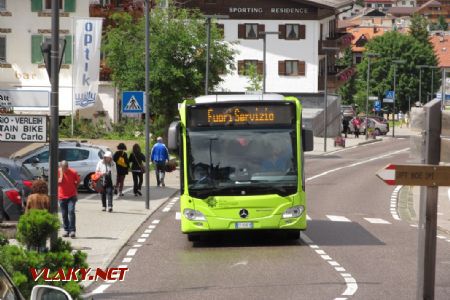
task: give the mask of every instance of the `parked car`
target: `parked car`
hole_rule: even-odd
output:
[[[19,189],[21,193],[22,199],[26,199],[31,192],[31,187],[34,179],[35,179],[33,175],[28,168],[18,161],[6,158],[0,158],[0,170],[13,179],[18,185]]]
[[[376,135],[384,135],[388,133],[389,131],[389,126],[387,122],[385,123],[379,119],[373,117],[369,117],[368,120],[368,124],[369,128],[372,128]],[[366,130],[366,126],[365,117],[358,117],[360,118],[362,122],[359,131],[361,134],[365,134]],[[354,127],[351,119],[349,126],[349,129],[350,133],[354,133]]]
[[[43,285],[37,285],[32,288],[30,299],[31,300],[58,299],[63,300],[72,300],[72,297],[66,291],[61,288],[53,286]],[[15,285],[10,276],[1,265],[0,267],[0,299],[6,299],[23,300],[25,299],[18,289]]]
[[[341,105],[341,112],[343,117],[346,118],[352,118],[356,116],[356,112],[353,107],[352,105]]]
[[[9,177],[2,171],[0,171],[0,187],[2,194],[3,205],[0,209],[4,219],[12,221],[15,221],[19,219],[23,212],[22,198],[19,190],[16,186],[14,182],[13,183]]]
[[[90,184],[91,179],[90,178],[95,171],[98,161],[103,158],[105,151],[109,150],[109,148],[85,143],[69,141],[70,142],[64,141],[59,144],[58,150],[59,161],[65,160],[69,162],[69,166],[74,169],[79,173],[81,179],[80,186],[92,191],[93,191]],[[42,176],[48,174],[49,164],[49,145],[45,145],[15,158],[17,160],[22,163],[31,171],[34,176]]]

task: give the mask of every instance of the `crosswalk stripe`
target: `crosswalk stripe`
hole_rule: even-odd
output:
[[[343,216],[330,215],[326,215],[326,217],[332,221],[337,222],[350,222],[352,221],[347,218]]]
[[[370,223],[375,224],[391,224],[391,223],[383,219],[379,218],[363,218]]]

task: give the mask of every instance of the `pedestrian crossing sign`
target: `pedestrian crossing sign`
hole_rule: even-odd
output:
[[[144,113],[144,92],[142,91],[125,91],[122,95],[122,113]]]

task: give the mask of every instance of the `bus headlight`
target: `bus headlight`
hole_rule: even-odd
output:
[[[200,212],[195,210],[189,209],[184,209],[183,213],[185,217],[189,220],[194,221],[192,220],[199,221],[206,221],[206,219],[204,215]]]
[[[302,214],[304,210],[304,206],[299,205],[301,206],[296,206],[289,208],[283,213],[282,218],[296,218],[302,215]]]

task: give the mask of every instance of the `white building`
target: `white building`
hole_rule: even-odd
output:
[[[217,22],[224,29],[224,40],[230,42],[237,51],[235,64],[236,70],[224,76],[224,80],[214,92],[223,93],[244,93],[249,83],[249,79],[245,71],[251,64],[255,65],[259,74],[264,74],[264,43],[264,32],[266,32],[266,92],[298,96],[306,108],[323,108],[323,98],[325,66],[325,55],[328,54],[328,90],[333,91],[348,80],[355,73],[353,68],[340,68],[335,65],[336,57],[339,52],[349,46],[351,42],[351,34],[337,32],[337,21],[340,12],[351,9],[352,0],[312,0],[308,1],[296,0],[270,0],[264,1],[250,0],[246,1],[230,0],[194,0],[179,2],[182,6],[190,8],[198,8],[206,15],[214,16],[219,15]],[[329,110],[329,122],[339,121],[337,108]],[[315,134],[320,134],[319,130],[315,130]],[[330,96],[329,101],[336,98]]]
[[[43,60],[40,46],[43,41],[51,38],[51,0],[0,0],[0,93],[7,90],[28,91],[36,91],[41,90],[50,91],[51,86]],[[59,82],[60,86],[59,93],[59,112],[61,116],[71,115],[73,99],[72,90],[73,52],[72,47],[74,27],[74,19],[78,17],[89,17],[89,0],[60,0],[60,39],[65,39],[67,44],[60,72]],[[115,92],[110,83],[101,83],[99,89],[99,97],[95,106],[78,112],[81,117],[91,118],[96,115],[106,115],[110,119],[115,120],[116,110],[114,99]],[[49,108],[28,107],[26,94],[19,92],[22,107],[15,107],[14,112],[19,113],[30,113],[49,114]]]

